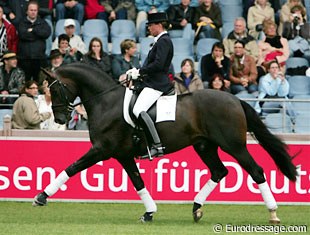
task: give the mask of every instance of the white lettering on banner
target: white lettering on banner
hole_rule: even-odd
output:
[[[156,167],[155,172],[157,175],[157,190],[158,192],[162,192],[163,190],[163,174],[168,172],[168,170],[167,169],[163,169],[163,165],[170,162],[170,160],[168,159],[160,159],[157,164],[157,169]]]
[[[86,169],[82,171],[80,175],[81,182],[85,189],[96,192],[100,191],[104,191],[104,175],[102,174],[93,174],[93,178],[96,179],[97,179],[97,184],[94,186],[93,186],[89,184],[87,178],[88,180],[88,173],[87,175],[88,169]],[[102,166],[103,164],[102,160],[101,162],[96,163],[96,165],[98,165]]]
[[[49,173],[50,178],[50,182],[56,178],[56,173],[54,169],[50,167],[47,167],[43,168],[39,167],[37,170],[37,188],[38,190],[42,190],[43,188],[43,181],[42,183],[43,176],[45,173]]]
[[[8,188],[10,184],[10,182],[8,178],[4,176],[0,175],[0,182],[2,181],[3,183],[2,185],[0,184],[0,190],[4,190]],[[4,171],[9,172],[9,168],[4,166],[0,166],[0,171]]]
[[[23,191],[29,190],[32,188],[29,185],[25,186],[21,185],[20,182],[21,181],[31,181],[32,179],[32,174],[31,170],[27,167],[20,167],[16,169],[13,175],[13,181],[16,188]],[[24,175],[23,173],[24,171]]]
[[[221,180],[220,183],[220,192],[230,193],[231,192],[235,192],[239,190],[242,185],[243,179],[243,175],[242,168],[237,163],[233,162],[223,162],[223,164],[227,167],[231,167],[235,169],[236,173],[236,181],[234,186],[230,187],[226,186],[226,177]]]
[[[279,178],[276,177],[276,171],[271,171],[270,184],[271,191],[276,194],[287,193],[285,194],[289,193],[289,179],[287,177],[283,176],[283,186],[281,188],[277,188],[276,178],[279,182]]]
[[[176,169],[171,169],[171,187],[172,191],[177,192],[189,192],[189,170],[187,169],[184,170],[184,173],[183,180],[184,178],[183,185],[179,187],[176,186],[176,180],[177,178],[181,178],[176,176]],[[178,166],[179,168],[179,163],[175,161],[174,163],[173,161],[173,167],[177,168]],[[181,164],[182,169],[183,168],[187,167],[187,163],[183,161]]]
[[[109,169],[109,177],[108,181],[109,189],[114,192],[128,191],[128,176],[125,170],[123,168],[122,172],[121,177],[120,176],[115,176],[114,171],[115,173],[115,169]],[[122,178],[122,181],[119,187],[115,186],[115,179],[116,177],[118,178]]]
[[[297,178],[295,186],[296,188],[296,192],[299,194],[306,194],[307,192],[307,190],[306,189],[302,189],[301,186],[302,182],[301,184],[301,180],[302,176],[303,176],[307,175],[307,171],[303,171],[302,172],[301,167],[297,169],[298,174],[299,176]],[[310,188],[308,192],[310,193]],[[310,179],[310,176],[309,177]]]

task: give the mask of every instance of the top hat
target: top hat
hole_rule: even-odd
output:
[[[51,60],[60,56],[62,56],[62,55],[59,50],[60,49],[55,49],[51,51],[49,58]]]
[[[72,19],[66,19],[64,22],[64,26],[65,28],[69,26],[74,26],[75,28],[76,25],[74,20]]]
[[[166,13],[164,12],[159,12],[157,13],[152,13],[148,14],[148,20],[147,24],[156,23],[164,22],[168,22],[168,18]]]
[[[4,53],[1,58],[1,61],[11,59],[16,59],[17,57],[16,53],[15,53],[12,51],[8,51],[4,52]]]

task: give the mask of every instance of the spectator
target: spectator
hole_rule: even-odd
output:
[[[77,106],[75,106],[74,110],[71,113],[71,118],[69,122],[68,123],[68,129],[71,130],[88,130],[88,118],[87,113],[83,105],[83,104],[76,105],[81,102],[81,101],[80,97],[78,97],[74,100],[73,104]]]
[[[140,66],[139,59],[135,56],[137,48],[135,43],[134,40],[128,39],[123,40],[120,45],[122,54],[114,56],[113,60],[112,61],[112,69],[113,77],[115,80],[122,81],[126,79],[126,72],[134,67],[138,69],[140,68]]]
[[[196,90],[202,90],[204,87],[202,82],[198,74],[195,72],[194,63],[191,59],[184,59],[181,63],[181,73],[177,73],[174,78],[174,82],[173,80],[175,90],[177,94],[184,94],[192,92]]]
[[[284,75],[280,70],[280,66],[278,62],[274,60],[268,64],[268,73],[260,79],[259,86],[259,94],[258,99],[269,98],[287,98],[289,91],[289,84]],[[279,108],[281,107],[281,102],[261,102],[257,101],[255,105],[256,112],[261,114],[273,112],[279,112]],[[290,103],[287,103],[286,106],[288,115],[289,114],[293,119],[296,115],[292,108]]]
[[[47,63],[45,54],[46,46],[46,39],[51,35],[51,29],[47,22],[38,16],[38,11],[39,7],[37,2],[33,1],[30,1],[27,10],[27,16],[20,23],[18,28],[19,42],[18,54],[19,56],[19,66],[24,70],[26,77],[26,81],[33,79],[33,80],[38,81],[40,67],[46,67]]]
[[[56,19],[57,21],[61,19],[71,18],[76,19],[82,26],[84,15],[84,10],[85,0],[57,0],[56,7]]]
[[[108,17],[107,16],[106,9],[101,5],[100,4],[98,0],[86,0],[85,3],[85,19],[104,19],[107,23],[108,21]]]
[[[12,129],[40,129],[40,123],[46,120],[51,117],[51,112],[40,113],[37,107],[34,99],[38,94],[38,85],[36,81],[32,80],[27,81],[21,91],[21,95],[15,102],[13,106],[12,121]]]
[[[23,71],[19,68],[17,66],[17,57],[15,53],[11,51],[6,51],[2,57],[3,66],[0,67],[0,89],[1,95],[19,94],[19,92],[25,81],[25,75]],[[13,104],[17,98],[9,97],[1,97],[0,108],[3,109],[12,109]]]
[[[60,49],[56,49],[52,50],[49,57],[50,63],[51,64],[47,67],[45,69],[49,71],[53,72],[59,67],[63,64],[63,60],[64,60],[62,55],[59,50]],[[47,79],[47,77],[44,72],[41,71],[40,74],[39,84],[42,84],[43,86],[43,81]]]
[[[300,5],[297,5],[293,7],[292,6],[290,20],[285,22],[284,23],[283,32],[282,36],[288,40],[289,47],[290,51],[290,56],[305,57],[310,61],[310,44],[309,46],[310,38],[310,24],[306,22],[305,16],[306,12],[305,13],[305,8]]]
[[[105,52],[103,50],[103,46],[102,42],[99,38],[95,37],[90,41],[89,46],[89,51],[83,56],[82,60],[83,62],[91,65],[100,69],[105,72],[109,75],[112,76],[112,72],[111,59],[109,55]]]
[[[61,34],[58,38],[59,44],[58,46],[59,50],[63,57],[63,64],[69,64],[75,62],[80,61],[83,55],[78,51],[77,51],[70,47],[70,40],[69,36],[65,34]]]
[[[208,88],[211,89],[222,91],[228,91],[225,87],[225,82],[223,76],[219,74],[214,74],[211,79],[208,85]]]
[[[228,34],[228,37],[223,40],[223,42],[225,49],[225,54],[229,59],[234,53],[234,45],[237,40],[240,40],[244,42],[245,46],[245,50],[246,54],[251,55],[257,62],[258,56],[258,46],[255,39],[250,35],[247,33],[246,26],[246,22],[244,18],[240,17],[239,17],[235,19],[234,24],[234,30]]]
[[[48,86],[48,82],[45,80],[41,88],[42,95],[38,95],[37,101],[36,99],[36,104],[38,108],[40,114],[48,113],[52,113],[51,114],[50,118],[49,118],[44,121],[40,123],[40,129],[47,130],[64,130],[66,129],[66,125],[61,125],[57,123],[55,123],[52,108],[52,103],[50,90]]]
[[[229,58],[224,55],[225,51],[224,46],[221,42],[217,42],[213,45],[211,53],[206,55],[201,58],[201,78],[204,84],[205,89],[206,88],[208,87],[208,83],[211,79],[214,74],[219,74],[223,76],[224,77],[225,87],[227,89],[229,89],[230,85],[229,74],[230,62]]]
[[[199,6],[200,7],[197,7],[194,20],[195,24],[196,32],[196,36],[199,35],[199,38],[216,38],[220,40],[221,40],[221,35],[219,30],[222,26],[222,22],[221,11],[219,7],[215,4],[214,5],[213,0],[202,0]],[[198,26],[199,23],[201,23],[201,27]]]
[[[264,20],[270,20],[274,21],[275,16],[274,15],[274,10],[271,6],[271,4],[267,1],[269,0],[255,0],[255,5],[249,8],[248,12],[247,21],[248,25],[249,33],[252,36],[256,39],[260,39],[259,34],[262,30],[262,25]]]
[[[305,10],[305,9],[302,3],[302,0],[287,0],[287,2],[286,3],[282,5],[280,13],[280,20],[278,30],[278,34],[281,35],[282,35],[283,31],[283,26],[284,22],[292,22],[293,19],[291,17],[291,10],[293,7],[298,5],[302,7],[304,12]],[[305,22],[306,20],[306,13],[305,15]]]
[[[54,0],[37,0],[37,1],[39,5],[39,15],[42,19],[46,19],[52,22],[53,18],[53,12],[54,4]]]
[[[278,35],[277,34],[277,28],[275,23],[271,20],[265,20],[263,23],[263,30],[266,36],[263,40],[258,43],[259,49],[259,54],[258,65],[262,65],[264,69],[265,68],[266,68],[268,63],[273,60],[277,60],[277,62],[281,65],[281,69],[284,75],[285,69],[285,61],[288,59],[289,55],[289,48],[287,39],[284,38]]]
[[[75,34],[76,26],[75,21],[72,19],[66,19],[64,23],[65,34],[69,36],[70,40],[70,45],[71,47],[74,51],[75,52],[79,51],[81,54],[85,54],[86,53],[86,49],[85,44],[81,38],[80,36]],[[52,47],[52,49],[57,49],[58,47],[59,42],[58,41],[58,36],[54,41]]]
[[[170,5],[170,6],[167,11],[168,18],[172,28],[170,29],[180,31],[180,35],[176,35],[179,36],[189,34],[188,37],[191,38],[192,29],[194,24],[195,8],[194,8],[190,6],[191,0],[181,0],[181,3],[177,5]],[[172,33],[176,33],[170,31],[169,34],[173,37]],[[183,35],[183,30],[185,31]]]
[[[230,86],[232,94],[236,94],[240,92],[247,91],[248,93],[252,93],[257,92],[258,88],[256,80],[257,78],[257,74],[256,63],[253,57],[249,55],[246,55],[245,50],[245,44],[241,41],[236,41],[234,45],[234,54],[230,57],[231,63],[229,76],[230,78],[231,84]]]
[[[3,13],[3,8],[4,7],[0,6],[0,57],[2,56],[5,51],[10,50],[16,53],[17,51],[18,42],[18,38],[16,30],[13,24],[12,24],[4,18]]]
[[[23,19],[26,15],[27,7],[29,1],[27,0],[0,0],[2,7],[3,5],[4,14],[6,15],[6,19],[12,23],[17,29],[19,25],[19,24]]]
[[[140,23],[148,19],[148,14],[160,12],[166,12],[170,4],[169,0],[135,0],[135,3],[137,11],[136,28],[139,33],[140,27]]]
[[[105,9],[107,22],[112,22],[113,20],[120,19],[126,19],[130,20],[135,21],[136,17],[136,10],[135,1],[133,0],[100,0],[100,3]]]

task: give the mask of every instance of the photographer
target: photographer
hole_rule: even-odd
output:
[[[284,23],[283,28],[283,32],[282,36],[288,40],[290,51],[290,56],[302,57],[305,56],[309,58],[310,58],[310,53],[309,44],[308,40],[310,39],[310,27],[309,23],[306,22],[305,17],[306,13],[304,7],[300,5],[295,5],[291,10],[290,20],[285,22]]]

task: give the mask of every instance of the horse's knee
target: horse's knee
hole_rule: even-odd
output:
[[[219,169],[213,170],[211,173],[211,179],[215,182],[217,183],[221,181],[220,180],[224,178],[228,173],[228,172],[227,168],[223,166],[224,167],[222,167]]]

